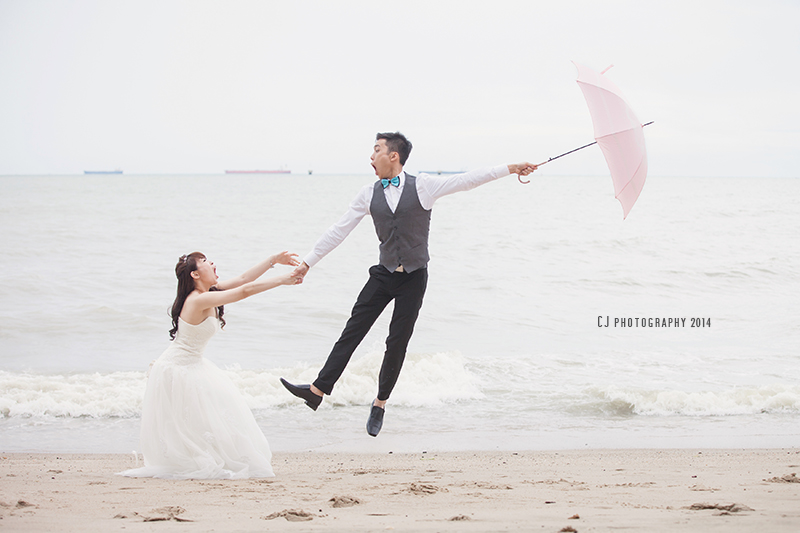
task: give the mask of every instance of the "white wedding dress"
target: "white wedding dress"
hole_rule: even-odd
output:
[[[122,476],[184,479],[236,479],[273,476],[269,444],[256,422],[241,393],[223,371],[203,357],[204,348],[219,327],[219,319],[210,317],[198,325],[192,325],[180,319],[177,334],[169,347],[154,363],[149,374],[142,410],[141,444],[145,466],[121,472]]]

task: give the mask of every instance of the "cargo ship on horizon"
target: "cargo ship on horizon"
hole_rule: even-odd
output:
[[[289,174],[292,172],[289,170],[225,170],[225,174]]]
[[[113,170],[84,170],[84,174],[123,174],[123,171],[120,169],[117,169]]]

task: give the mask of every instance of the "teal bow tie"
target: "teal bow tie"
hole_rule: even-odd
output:
[[[400,180],[399,176],[396,176],[390,179],[384,178],[380,180],[382,185],[384,189],[388,187],[390,183],[395,187],[399,187],[400,181]]]

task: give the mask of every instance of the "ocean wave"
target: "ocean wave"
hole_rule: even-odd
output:
[[[43,375],[0,371],[0,415],[6,418],[15,417],[66,417],[70,418],[87,417],[103,418],[110,417],[119,417],[126,418],[136,416],[141,412],[141,402],[146,385],[145,373],[139,372],[125,372],[60,375]]]
[[[413,407],[432,406],[450,402],[483,398],[476,376],[469,371],[464,357],[458,352],[440,352],[424,354],[407,354],[402,371],[391,397],[391,404]],[[361,405],[367,404],[376,396],[378,378],[383,352],[373,350],[358,359],[351,361],[332,393],[325,403],[336,406]],[[290,381],[308,383],[316,378],[318,367],[299,366],[272,371],[274,378],[269,381],[279,388],[276,402],[272,400],[271,392],[265,393],[244,387],[246,394],[252,395],[254,405],[284,405],[294,402],[285,392],[278,382],[278,377],[283,377]]]
[[[646,416],[724,416],[788,413],[800,413],[800,387],[775,384],[758,387],[740,387],[717,391],[707,391],[689,392],[678,390],[655,390],[625,389],[613,386],[589,389],[587,402],[582,402],[578,410],[613,416],[641,415]]]
[[[0,417],[9,418],[130,418],[139,416],[147,378],[145,372],[124,372],[57,375],[46,375],[0,371]],[[408,354],[400,378],[392,396],[392,404],[415,407],[430,406],[454,401],[483,398],[477,379],[467,368],[464,359],[458,351],[428,354]],[[262,370],[249,370],[236,367],[226,368],[226,373],[242,392],[251,409],[271,409],[294,405],[298,401],[286,392],[279,382],[280,376],[292,381],[308,383],[316,378],[318,366],[298,365],[294,367]],[[337,384],[332,394],[323,405],[332,406],[366,405],[375,397],[382,352],[373,351],[360,358],[353,360]]]

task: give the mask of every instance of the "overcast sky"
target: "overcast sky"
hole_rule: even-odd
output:
[[[547,1],[299,1],[96,1],[0,0],[0,174],[69,174],[91,169],[122,169],[127,173],[215,173],[230,169],[290,169],[295,172],[370,174],[369,157],[375,132],[401,130],[415,145],[407,170],[458,170],[522,160],[538,162],[593,140],[591,120],[571,60],[599,70],[615,65],[606,75],[621,88],[642,122],[656,121],[645,129],[651,176],[745,176],[800,177],[800,3],[795,0]],[[549,163],[542,171],[554,175],[608,173],[598,147]]]

